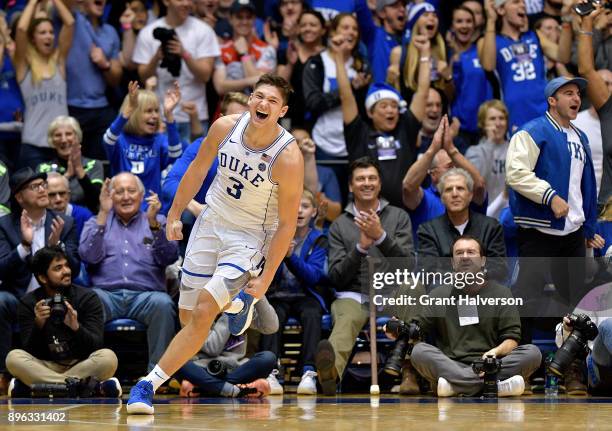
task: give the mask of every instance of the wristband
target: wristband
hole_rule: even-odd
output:
[[[589,31],[579,30],[578,33],[581,34],[589,36],[593,36],[593,31]]]
[[[190,60],[192,57],[190,53],[184,50],[181,56],[185,61],[186,61]]]
[[[572,16],[570,15],[565,15],[561,17],[562,24],[563,23],[571,23],[572,21]]]
[[[122,24],[121,25],[122,29],[126,31],[132,29],[132,24],[130,23],[124,23]]]
[[[247,61],[252,59],[252,56],[249,54],[245,54],[240,57],[240,60],[243,61],[247,60]]]
[[[420,57],[419,62],[430,62],[431,58],[432,57],[428,57],[424,56],[422,57]]]

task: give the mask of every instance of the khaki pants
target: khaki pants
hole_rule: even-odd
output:
[[[101,381],[107,380],[113,376],[117,368],[118,362],[116,355],[111,349],[101,349],[93,352],[87,359],[80,361],[75,361],[70,365],[64,365],[51,361],[40,360],[23,350],[19,349],[15,349],[10,351],[6,358],[6,363],[7,369],[13,376],[29,386],[35,383],[63,383],[67,377],[79,378],[94,377]]]
[[[352,352],[357,336],[366,323],[369,317],[368,312],[363,305],[352,299],[344,298],[346,299],[337,299],[332,303],[331,308],[333,322],[333,328],[329,340],[333,347],[335,352],[335,365],[339,378],[341,379],[349,357]]]

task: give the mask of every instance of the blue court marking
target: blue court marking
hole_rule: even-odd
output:
[[[212,274],[202,274],[194,273],[185,269],[186,268],[181,268],[181,272],[182,272],[188,275],[197,277],[210,278],[214,275]]]
[[[246,270],[237,265],[236,265],[232,263],[220,263],[216,266],[229,266],[239,270],[240,271],[244,273]]]

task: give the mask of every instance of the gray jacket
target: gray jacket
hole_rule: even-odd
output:
[[[232,345],[231,349],[225,349],[231,336],[227,314],[223,313],[221,315],[213,325],[205,342],[200,351],[193,359],[197,365],[204,367],[213,359],[217,359],[221,360],[229,366],[233,368],[237,367],[249,359],[245,358],[247,347],[246,337]],[[250,328],[265,334],[272,334],[278,331],[279,327],[279,322],[278,317],[274,309],[269,303],[265,296],[255,305],[252,323]]]
[[[391,205],[381,197],[379,215],[386,237],[379,245],[371,247],[366,255],[357,250],[356,246],[359,241],[360,232],[354,222],[354,206],[352,202],[347,205],[344,212],[331,225],[329,231],[329,266],[328,275],[337,291],[347,291],[361,293],[367,293],[361,287],[369,285],[366,257],[408,258],[405,266],[410,269],[414,260],[412,231],[410,219],[406,211],[402,209]]]

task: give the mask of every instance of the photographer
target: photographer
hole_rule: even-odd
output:
[[[32,270],[41,287],[23,297],[18,306],[18,319],[23,349],[16,349],[9,352],[6,361],[7,369],[15,378],[10,384],[9,397],[24,396],[29,393],[29,388],[25,387],[36,383],[61,384],[68,378],[87,379],[92,377],[101,382],[96,388],[97,394],[112,397],[121,397],[121,388],[117,379],[112,377],[117,367],[117,357],[110,349],[102,349],[104,328],[102,306],[97,296],[92,290],[73,285],[71,277],[72,273],[65,253],[59,246],[46,246],[37,251],[32,260]]]
[[[433,299],[456,299],[455,304],[439,308],[432,305],[423,308],[416,318],[422,334],[434,336],[437,348],[422,341],[414,345],[411,355],[411,361],[414,368],[436,388],[438,397],[461,395],[474,396],[483,390],[483,378],[473,371],[471,364],[487,357],[503,358],[497,377],[498,396],[518,396],[524,393],[526,379],[540,366],[541,354],[535,345],[518,345],[521,333],[519,313],[514,305],[462,305],[458,298],[467,296],[491,300],[512,298],[509,289],[480,277],[486,261],[482,246],[477,239],[463,234],[452,243],[454,275],[463,273],[462,279],[466,281],[462,289],[457,286],[442,286],[433,290],[429,297]],[[473,274],[474,282],[468,282],[467,274]],[[395,338],[395,334],[386,331],[390,338]]]
[[[221,55],[216,35],[210,26],[197,18],[189,15],[192,8],[192,0],[167,0],[167,15],[149,24],[139,32],[132,60],[138,65],[138,74],[143,82],[155,75],[158,79],[157,95],[162,101],[168,89],[173,87],[173,83],[178,80],[184,101],[195,101],[204,133],[208,130],[209,113],[207,108],[205,84],[210,80],[213,72],[214,58]],[[181,140],[190,141],[190,122],[188,114],[180,110],[174,111]],[[171,70],[178,66],[179,74],[172,75]]]

